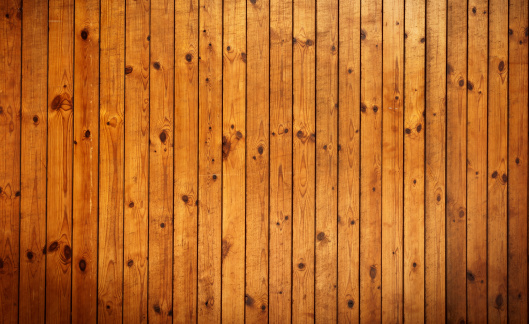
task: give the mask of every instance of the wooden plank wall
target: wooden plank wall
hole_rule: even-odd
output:
[[[528,323],[529,39],[529,0],[223,0],[3,0],[0,9],[0,323],[267,323],[339,322]]]

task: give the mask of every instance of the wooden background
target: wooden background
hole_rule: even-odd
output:
[[[199,322],[204,323],[287,322],[440,323],[527,322],[528,318],[528,46],[529,0],[295,0],[1,0],[0,13],[0,323],[76,323]]]

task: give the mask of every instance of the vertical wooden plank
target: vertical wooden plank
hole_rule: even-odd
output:
[[[403,242],[403,180],[404,146],[403,125],[404,121],[403,102],[404,92],[403,88],[404,62],[404,1],[384,0],[383,5],[383,55],[383,71],[382,124],[382,228],[382,267],[381,271],[382,281],[382,322],[403,322],[403,261],[404,257]]]
[[[445,256],[446,252],[445,243],[446,236],[445,204],[446,136],[446,87],[447,83],[446,46],[447,0],[426,0],[426,105],[425,156],[425,237],[425,265],[425,322],[438,323],[446,320],[445,309],[446,286],[445,275]]]
[[[338,317],[339,323],[359,321],[359,236],[360,188],[360,120],[360,61],[360,0],[352,1],[339,1],[339,90],[338,179]]]
[[[315,66],[316,62],[314,45],[315,41],[315,22],[316,16],[314,0],[302,0],[293,3],[293,34],[294,38],[293,59],[293,120],[294,124],[293,157],[293,246],[292,261],[293,265],[292,300],[292,319],[298,322],[313,322],[315,310],[314,299],[314,269],[315,225],[315,146],[316,137],[315,115]]]
[[[488,321],[496,323],[507,323],[507,314],[509,298],[507,294],[508,246],[508,188],[507,182],[509,176],[508,169],[511,161],[508,155],[509,116],[508,103],[508,70],[509,66],[508,55],[508,24],[509,6],[507,0],[490,0],[488,5],[489,15],[489,23],[488,81],[489,85],[488,94],[488,193],[488,262]],[[527,205],[527,193],[518,201],[514,201],[514,205]],[[527,93],[528,89],[526,85],[523,91]],[[524,132],[527,134],[527,124]],[[528,183],[526,177],[525,188]],[[526,242],[526,238],[519,238]],[[477,14],[481,13],[478,7]],[[519,271],[524,266],[520,265]],[[527,108],[527,96],[525,102]]]
[[[527,233],[528,165],[528,88],[529,84],[528,75],[528,25],[529,11],[528,0],[510,0],[509,4],[508,55],[509,72],[508,91],[508,123],[509,127],[508,140],[508,245],[508,319],[512,322],[525,322],[528,317],[528,275],[526,258],[528,251]],[[502,181],[499,170],[497,179],[491,179],[489,173],[489,180]],[[498,113],[506,108],[500,109],[498,106]],[[491,165],[490,171],[494,171]]]
[[[149,181],[149,240],[148,245],[149,249],[148,292],[149,321],[160,323],[172,323],[173,295],[172,285],[173,275],[173,152],[174,74],[174,2],[162,0],[151,0],[151,45],[150,58],[151,62],[150,77],[150,100]]]
[[[292,127],[292,62],[293,56],[292,17],[293,3],[289,1],[270,0],[270,79],[269,83],[270,101],[270,188],[269,265],[269,322],[275,322],[290,323],[291,319],[292,251],[292,140],[293,136]]]
[[[467,186],[466,190],[467,202],[467,266],[466,270],[467,302],[467,322],[472,323],[482,323],[487,321],[487,184],[486,180],[487,166],[487,153],[485,149],[487,141],[487,59],[488,19],[488,0],[469,0],[468,5],[468,62],[467,103],[468,108],[467,117],[467,135],[466,176]],[[490,229],[489,233],[496,230]]]
[[[199,114],[199,183],[198,196],[199,200],[198,221],[198,322],[203,323],[219,323],[221,319],[221,282],[222,232],[222,174],[222,79],[222,19],[223,9],[222,2],[213,0],[200,0],[199,5],[200,10],[199,15]]]
[[[425,222],[424,216],[425,208],[425,153],[424,149],[425,141],[425,63],[426,38],[425,21],[425,0],[407,0],[405,10],[405,40],[404,111],[404,322],[417,323],[424,322],[425,292],[424,228]]]
[[[223,12],[223,110],[222,162],[223,167],[222,196],[222,320],[230,322],[244,322],[245,264],[245,164],[246,122],[246,0],[228,0],[224,3]],[[246,297],[246,304],[250,299]]]
[[[100,2],[95,0],[78,2],[75,7],[75,41],[74,108],[75,112],[74,116],[73,205],[73,229],[72,308],[72,321],[78,323],[95,323],[97,319],[97,262],[98,222],[99,126],[99,29]]]
[[[0,84],[0,224],[2,231],[0,235],[0,262],[2,266],[0,272],[0,311],[3,322],[16,322],[18,318],[19,276],[19,249],[20,239],[19,235],[20,215],[20,161],[21,144],[20,140],[21,128],[21,60],[22,4],[21,0],[11,0],[0,3],[0,11],[2,15],[0,25],[0,34],[2,38],[0,42],[0,74],[2,78]]]
[[[123,221],[124,147],[124,96],[125,6],[123,2],[105,0],[101,2],[100,41],[100,142],[99,223],[99,253],[98,276],[98,322],[105,323],[121,323],[123,311]],[[127,315],[133,310],[127,309]]]
[[[467,2],[455,0],[448,0],[447,45],[447,151],[447,169],[446,181],[447,201],[446,220],[447,224],[446,233],[447,254],[446,258],[447,320],[453,322],[466,321],[466,210],[466,140],[467,106],[466,86],[467,70]]]
[[[174,269],[173,294],[173,317],[175,323],[197,323],[197,256],[198,240],[197,236],[198,172],[198,148],[199,144],[198,123],[198,64],[199,60],[198,35],[198,17],[199,11],[198,0],[175,1],[175,82],[174,86],[175,94],[175,99],[174,162]]]
[[[21,180],[20,239],[20,282],[19,315],[18,319],[20,323],[45,323],[45,290],[46,234],[46,178],[47,156],[47,88],[48,34],[48,1],[24,0],[23,5],[25,7],[23,23],[22,58],[22,85]]]
[[[338,150],[338,48],[339,44],[338,33],[338,0],[317,1],[316,16],[317,25],[316,36],[316,179],[316,235],[315,258],[315,309],[316,321],[321,323],[336,322],[337,318],[337,232]]]
[[[150,0],[145,0],[139,1],[126,1],[125,33],[123,36],[125,40],[125,90],[124,107],[125,111],[124,128],[124,152],[125,156],[124,167],[124,238],[124,248],[123,321],[128,322],[147,322],[149,312],[155,312],[154,308],[148,302],[148,272],[149,204],[148,200],[149,180],[149,85],[150,79],[149,75],[150,25]]]
[[[361,105],[361,155],[360,246],[360,321],[368,323],[381,321],[381,264],[382,260],[381,247],[381,174],[382,114],[380,110],[383,91],[382,82],[382,0],[361,0]]]
[[[246,168],[246,239],[248,243],[246,247],[246,323],[268,323],[268,267],[269,205],[269,84],[270,75],[269,70],[269,9],[270,5],[268,0],[251,0],[246,2],[247,10],[247,47],[248,51],[247,62],[247,115],[246,119],[247,135]]]
[[[73,96],[74,4],[72,0],[49,0],[48,88],[48,147],[47,190],[56,194],[47,194],[47,239],[46,288],[46,321],[56,323],[69,323],[71,319],[71,255],[72,208],[73,160]]]

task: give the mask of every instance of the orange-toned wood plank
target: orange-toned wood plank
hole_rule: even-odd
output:
[[[74,5],[73,0],[50,0],[49,5],[48,87],[48,157],[47,180],[47,245],[46,280],[46,321],[56,323],[69,323],[71,319],[71,259],[72,255],[71,244],[72,229],[73,139],[73,80],[74,64],[73,60],[74,44]]]
[[[222,63],[223,52],[222,43],[222,21],[223,9],[222,2],[213,0],[200,0],[199,5],[199,110],[199,151],[198,228],[198,322],[203,323],[219,323],[221,319],[221,269],[222,247],[222,128],[222,82],[223,78]]]
[[[316,235],[315,258],[315,320],[322,323],[337,322],[337,252],[337,228],[338,154],[338,48],[339,44],[338,33],[338,0],[330,1],[317,1],[316,16],[317,25],[316,38],[316,187]]]
[[[507,293],[508,249],[508,195],[508,170],[510,161],[508,155],[509,118],[508,111],[508,73],[508,48],[509,44],[508,33],[508,20],[509,8],[507,0],[490,0],[488,4],[489,19],[488,24],[489,29],[488,36],[488,172],[488,230],[486,239],[488,243],[488,258],[485,266],[488,266],[488,321],[496,323],[507,323],[509,297]],[[527,193],[522,200],[513,203],[527,205]],[[482,10],[476,8],[477,14],[487,11],[486,7]],[[494,172],[500,175],[493,178]],[[528,90],[526,86],[524,90],[526,94]],[[527,126],[524,131],[527,135]]]
[[[73,231],[72,242],[73,254],[72,277],[72,321],[78,323],[95,323],[97,319],[97,263],[98,221],[99,127],[99,18],[100,12],[99,1],[91,0],[83,2],[78,2],[75,8],[75,24],[74,109],[74,113],[73,203]]]
[[[98,283],[98,323],[122,323],[122,314],[130,314],[133,310],[123,311],[123,244],[124,170],[124,97],[125,49],[125,3],[105,0],[101,2],[100,29],[100,162],[99,202],[99,244]],[[136,317],[134,321],[140,321],[141,317]]]
[[[339,93],[338,176],[338,323],[359,322],[359,244],[360,178],[360,112],[359,108],[360,104],[360,0],[352,1],[339,1]]]
[[[22,90],[21,153],[21,193],[20,226],[20,294],[18,319],[20,323],[45,323],[45,287],[46,237],[46,178],[47,156],[47,88],[48,34],[48,2],[29,0],[25,0],[23,4],[25,8],[23,22],[22,59]]]
[[[174,88],[174,27],[174,2],[161,0],[151,0],[150,58],[151,62],[150,75],[150,110],[149,121],[150,125],[149,156],[149,233],[148,308],[149,321],[160,323],[172,323],[173,297],[173,197],[173,162]]]
[[[222,168],[223,172],[222,191],[222,304],[222,321],[233,322],[244,322],[245,299],[243,299],[245,292],[245,194],[246,108],[246,0],[226,0],[223,4],[223,107]],[[251,303],[250,298],[246,297],[246,303]]]
[[[269,0],[252,0],[246,2],[247,10],[247,34],[252,36],[247,38],[247,107],[246,125],[247,129],[246,174],[246,245],[246,308],[245,313],[246,323],[268,323],[268,275],[269,199],[269,84],[269,10]]]
[[[18,318],[19,291],[18,280],[19,275],[20,213],[20,161],[21,143],[20,139],[21,129],[21,66],[22,2],[18,0],[8,0],[0,4],[0,11],[3,15],[0,19],[0,34],[2,38],[0,42],[0,73],[2,77],[0,83],[0,216],[0,225],[2,229],[0,236],[0,261],[2,266],[0,272],[0,311],[3,322],[17,322]]]
[[[424,217],[425,205],[425,153],[424,149],[425,139],[425,52],[426,48],[425,43],[426,32],[425,28],[426,0],[408,0],[405,6],[405,38],[404,113],[404,322],[415,323],[424,322],[425,290],[424,230],[425,221]]]
[[[512,322],[525,322],[528,317],[528,274],[526,257],[528,252],[527,230],[528,168],[528,89],[529,85],[528,74],[528,32],[529,4],[527,0],[509,1],[508,54],[508,115],[509,131],[508,136],[508,163],[508,175],[508,309],[508,319]],[[501,174],[498,170],[496,181],[501,181]],[[498,111],[502,112],[505,108],[500,110],[498,106]],[[491,164],[490,171],[494,171]]]
[[[293,236],[293,245],[292,262],[293,266],[292,289],[292,320],[298,322],[313,322],[315,313],[314,282],[315,216],[315,144],[316,140],[315,109],[315,69],[316,5],[315,0],[304,0],[293,3],[293,34],[294,38],[293,57],[293,129],[294,133],[293,148]]]
[[[445,298],[446,294],[445,273],[445,233],[445,203],[446,137],[446,40],[447,4],[446,0],[426,0],[426,69],[425,73],[426,81],[426,116],[425,145],[425,237],[425,261],[424,265],[425,279],[425,320],[432,323],[443,322],[446,318]]]
[[[199,11],[198,0],[175,1],[175,97],[174,166],[174,254],[173,315],[174,321],[178,323],[195,323],[197,319],[197,238],[198,168],[198,96],[198,64],[199,60],[198,51],[198,17]]]
[[[360,246],[360,321],[368,323],[381,321],[381,276],[382,272],[381,233],[381,204],[382,124],[381,98],[383,93],[382,84],[382,0],[361,0],[361,7],[361,102],[360,106],[361,114],[361,155]]]
[[[403,105],[404,91],[403,87],[404,63],[404,1],[384,0],[383,5],[383,60],[383,78],[382,117],[382,198],[382,267],[380,271],[382,283],[382,322],[403,322],[403,280],[406,274],[403,275],[403,261],[404,257],[403,240],[403,191],[404,135],[404,118]]]
[[[471,323],[482,323],[487,321],[487,184],[486,180],[487,166],[487,154],[485,149],[487,141],[487,43],[488,0],[470,0],[468,4],[468,61],[467,104],[468,108],[467,117],[467,141],[466,172],[467,186],[466,190],[467,202],[467,266],[466,270],[467,276],[467,321]],[[489,228],[489,233],[496,230]]]
[[[270,183],[269,270],[269,322],[289,323],[291,319],[292,251],[292,112],[292,16],[293,5],[290,1],[270,0],[270,122]]]
[[[124,152],[125,156],[124,167],[124,233],[123,318],[123,322],[147,322],[147,315],[155,311],[152,305],[148,304],[148,256],[149,204],[148,200],[149,178],[149,69],[150,12],[151,5],[149,0],[140,1],[126,1],[125,34],[121,36],[125,38],[125,90],[124,109],[125,113],[124,124]]]
[[[446,197],[447,201],[446,220],[447,225],[446,232],[446,293],[447,321],[452,322],[466,321],[466,223],[467,219],[466,196],[466,136],[467,114],[467,98],[466,94],[467,82],[467,3],[456,0],[448,0],[447,45],[447,132]]]

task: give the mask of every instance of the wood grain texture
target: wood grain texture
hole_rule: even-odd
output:
[[[20,0],[11,0],[0,3],[0,12],[4,13],[0,20],[0,33],[2,37],[0,44],[0,74],[3,78],[0,82],[0,154],[1,158],[0,163],[0,225],[2,229],[0,236],[0,259],[3,265],[0,275],[0,311],[3,322],[16,322],[18,318],[19,305],[18,301],[19,291],[18,280],[19,276],[20,212],[20,194],[21,178],[20,165],[21,142],[20,138],[21,132],[21,63],[22,21],[21,16],[22,4]]]
[[[446,271],[446,135],[446,93],[447,86],[446,45],[447,1],[426,0],[426,61],[425,68],[426,90],[425,169],[425,265],[425,320],[432,323],[445,321],[446,316],[446,283],[445,279]]]
[[[446,153],[446,246],[446,293],[447,321],[452,322],[466,321],[467,316],[466,309],[466,283],[467,279],[466,270],[467,236],[466,230],[467,216],[466,193],[467,183],[466,179],[467,167],[466,159],[467,153],[466,146],[467,131],[466,127],[467,119],[467,3],[453,0],[448,0],[447,17],[447,36],[451,41],[447,43],[447,63],[446,67],[447,79],[447,103],[446,128],[447,144]]]
[[[197,320],[197,255],[198,241],[197,237],[198,185],[198,108],[199,84],[198,75],[199,55],[198,40],[199,36],[198,23],[199,9],[197,0],[175,1],[175,78],[174,135],[174,241],[173,322],[180,323],[190,322],[195,324]]]
[[[425,321],[425,241],[425,149],[425,119],[426,115],[425,106],[425,59],[426,49],[425,10],[426,0],[421,0],[406,1],[405,14],[405,30],[404,87],[404,268],[404,322],[416,323]]]
[[[172,323],[173,297],[173,224],[173,160],[174,134],[173,130],[174,120],[174,37],[174,3],[170,1],[151,0],[150,53],[151,66],[150,71],[150,104],[149,127],[150,131],[149,148],[149,233],[148,306],[148,312],[149,322],[162,323]]]
[[[246,254],[245,323],[268,323],[268,282],[269,256],[268,252],[269,238],[269,166],[270,156],[269,137],[270,103],[269,98],[270,94],[269,83],[262,81],[270,79],[269,68],[270,42],[269,38],[270,4],[267,0],[246,1],[247,11],[247,58],[245,58],[247,66],[246,107],[246,126],[247,130],[246,149]]]
[[[292,282],[292,172],[293,112],[292,104],[293,100],[292,90],[293,74],[293,39],[292,35],[293,21],[292,11],[294,6],[291,2],[278,0],[270,0],[270,55],[269,59],[270,77],[269,87],[270,95],[270,127],[269,140],[270,144],[269,169],[270,189],[269,204],[269,297],[269,321],[287,323],[291,322]]]
[[[74,105],[73,192],[73,213],[72,250],[73,254],[72,277],[72,322],[81,323],[97,323],[97,266],[98,254],[97,250],[98,234],[99,154],[99,16],[100,9],[98,1],[86,1],[75,5],[75,16],[74,37],[75,41],[74,78]]]
[[[486,236],[488,252],[486,260],[488,279],[487,303],[488,309],[488,321],[496,323],[508,323],[508,305],[509,299],[507,295],[508,281],[508,245],[502,242],[508,242],[508,172],[509,164],[508,149],[509,117],[508,102],[509,80],[508,49],[509,43],[508,36],[508,15],[509,9],[507,1],[490,0],[488,4],[489,16],[488,23],[489,27],[488,38],[488,126],[488,172],[487,176],[488,188],[488,195],[484,198],[488,207],[488,232]],[[493,177],[494,172],[500,173],[502,177]]]
[[[292,318],[301,323],[313,322],[315,314],[315,300],[314,296],[315,288],[315,261],[314,257],[315,247],[315,200],[316,154],[315,150],[316,134],[315,79],[316,75],[315,41],[316,33],[316,4],[314,0],[304,0],[293,3],[293,130],[294,134],[293,145],[293,179],[292,268]]]
[[[484,148],[487,144],[487,94],[488,90],[487,79],[487,35],[488,5],[487,1],[473,0],[468,2],[468,62],[467,73],[468,77],[467,86],[467,143],[466,170],[467,186],[466,190],[467,204],[467,282],[467,321],[473,323],[486,322],[487,318],[487,183],[486,179],[487,167],[487,152]],[[489,226],[489,233],[497,231]],[[489,277],[495,275],[489,273]]]
[[[528,274],[526,256],[528,252],[527,233],[528,165],[528,89],[529,85],[528,74],[528,46],[529,42],[528,33],[529,5],[528,1],[509,1],[508,36],[508,122],[509,129],[508,136],[508,160],[506,161],[508,169],[508,217],[508,296],[507,300],[508,320],[514,322],[524,322],[528,317]]]
[[[360,180],[360,77],[360,0],[339,2],[339,59],[338,82],[339,86],[338,147],[338,268],[338,319],[339,323],[348,322],[359,322],[359,252]]]
[[[27,76],[22,78],[21,123],[21,170],[20,249],[19,306],[18,317],[19,323],[45,323],[46,292],[45,288],[46,264],[46,248],[47,184],[46,177],[47,155],[47,82],[48,38],[48,2],[26,0],[22,3],[26,8],[22,22],[24,32],[22,36],[22,75]]]
[[[382,83],[383,87],[381,111],[380,112],[382,123],[381,183],[382,187],[381,198],[382,206],[381,210],[382,224],[381,232],[382,238],[382,262],[380,270],[382,288],[382,322],[403,322],[403,280],[405,276],[403,272],[404,258],[405,253],[403,243],[403,206],[404,190],[403,185],[404,165],[404,108],[404,42],[405,38],[404,29],[404,1],[382,1],[383,15],[383,24]]]
[[[74,37],[73,33],[74,19],[74,4],[72,0],[51,0],[49,4],[49,34],[48,59],[48,165],[53,167],[47,167],[47,245],[46,278],[46,321],[56,323],[69,323],[71,319],[71,292],[72,236],[73,152],[73,109]]]
[[[371,1],[361,0],[361,7],[361,86],[361,101],[360,106],[361,118],[360,198],[360,322],[379,322],[382,318],[382,296],[381,292],[382,256],[382,216],[381,212],[382,204],[381,196],[382,188],[382,110],[381,112],[383,89],[382,74],[383,70],[382,59],[382,24],[382,0]]]
[[[98,298],[98,323],[121,323],[123,314],[129,315],[132,310],[124,311],[123,299],[124,255],[123,220],[124,196],[124,114],[125,42],[125,4],[106,0],[101,2],[100,39],[100,120],[99,199]]]

